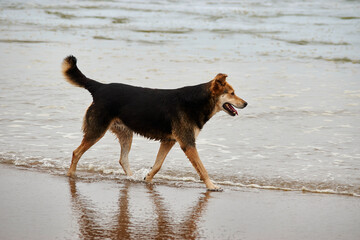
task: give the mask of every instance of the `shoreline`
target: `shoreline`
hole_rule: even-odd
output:
[[[74,1],[70,3],[61,1],[6,1],[1,1],[0,20],[1,77],[0,132],[0,240],[25,239],[194,239],[237,240],[360,239],[360,106],[360,44],[358,30],[360,23],[360,1],[302,1],[295,4],[280,4],[276,1],[259,2],[249,1],[155,1]],[[83,139],[82,126],[84,115],[92,101],[92,96],[85,90],[70,85],[61,74],[61,61],[70,54],[77,57],[79,67],[87,77],[105,84],[118,83],[147,88],[172,89],[206,83],[219,73],[226,74],[237,95],[250,104],[234,118],[223,112],[218,113],[206,124],[197,138],[196,144],[200,158],[214,183],[223,187],[223,192],[207,192],[196,171],[178,144],[173,147],[151,185],[142,181],[154,164],[160,143],[134,134],[129,156],[133,177],[126,176],[119,164],[121,149],[118,138],[109,132],[82,157],[78,165],[76,179],[70,179],[65,176],[75,150]],[[149,104],[145,107],[150,111],[155,109]]]
[[[0,164],[1,193],[0,202],[0,239],[87,239],[91,238],[128,239],[253,239],[356,239],[360,237],[360,206],[358,198],[337,195],[250,189],[246,188],[241,191],[207,192],[202,188],[192,188],[168,186],[160,184],[149,185],[140,182],[124,181],[108,181],[90,182],[79,179],[72,179],[62,176],[55,176],[47,173],[17,168]]]

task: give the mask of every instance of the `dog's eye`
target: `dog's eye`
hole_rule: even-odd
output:
[[[234,91],[233,93],[232,91],[231,95],[235,95]]]

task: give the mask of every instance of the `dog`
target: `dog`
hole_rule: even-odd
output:
[[[219,111],[223,110],[231,116],[235,116],[238,114],[235,108],[241,109],[247,107],[247,102],[235,95],[234,89],[226,82],[227,74],[218,73],[213,80],[202,84],[174,89],[156,89],[146,88],[117,83],[104,84],[86,77],[77,67],[77,59],[70,55],[63,60],[62,71],[67,81],[73,85],[87,89],[92,96],[93,101],[86,111],[83,122],[83,138],[81,143],[73,152],[71,163],[67,175],[71,177],[75,175],[77,164],[82,155],[91,147],[103,137],[107,130],[111,130],[117,137],[121,147],[121,151],[119,163],[128,177],[132,175],[129,164],[128,155],[132,144],[133,132],[150,139],[160,141],[160,147],[154,164],[151,170],[144,179],[147,182],[151,182],[154,176],[160,169],[167,155],[177,141],[209,191],[221,191],[222,189],[213,184],[200,158],[196,148],[196,138],[206,122]]]

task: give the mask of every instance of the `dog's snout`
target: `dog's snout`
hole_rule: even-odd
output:
[[[243,108],[245,108],[248,104],[249,103],[245,102],[243,104]]]

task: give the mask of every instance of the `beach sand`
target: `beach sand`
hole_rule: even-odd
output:
[[[245,188],[239,191],[226,189],[222,192],[207,192],[201,187],[177,187],[160,184],[146,184],[142,182],[106,180],[93,182],[82,179],[72,179],[62,176],[0,164],[0,175],[1,193],[0,202],[0,239],[328,239],[360,239],[360,198],[346,196],[251,189]]]
[[[359,39],[360,1],[269,1],[101,1],[49,1],[1,0],[0,12],[0,240],[23,239],[202,239],[336,240],[360,240],[360,43]],[[70,53],[78,58],[78,65],[85,75],[106,84],[113,82],[153,88],[171,89],[208,82],[219,72],[226,73],[238,96],[250,103],[233,118],[222,112],[213,117],[200,133],[196,144],[201,158],[212,179],[223,188],[225,192],[208,192],[177,143],[154,180],[154,184],[145,184],[142,180],[154,163],[159,143],[135,135],[129,158],[135,177],[131,180],[125,177],[118,162],[120,150],[119,142],[109,133],[82,157],[77,168],[78,179],[70,179],[65,176],[74,149],[80,144],[82,137],[81,127],[83,115],[93,99],[87,91],[67,84],[61,73],[61,62]]]

